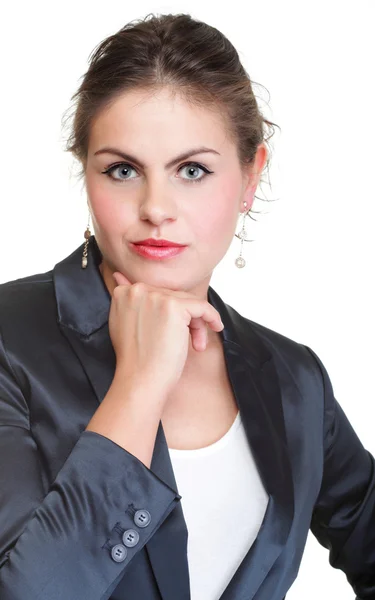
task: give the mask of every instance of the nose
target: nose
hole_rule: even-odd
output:
[[[147,220],[155,225],[159,225],[166,220],[176,220],[178,213],[177,205],[171,195],[171,191],[167,191],[167,186],[156,182],[149,184],[146,189],[144,198],[141,202],[139,208],[139,216],[141,220]]]

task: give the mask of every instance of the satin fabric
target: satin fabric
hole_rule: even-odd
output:
[[[95,236],[90,236],[87,269],[81,269],[82,244],[50,271],[0,285],[0,599],[8,600],[190,600],[187,554],[187,529],[162,424],[160,420],[150,470],[134,456],[104,436],[84,430],[112,383],[116,361],[108,330],[110,297],[99,270],[101,255]],[[313,350],[240,315],[209,286],[208,300],[219,312],[225,327],[220,333],[228,375],[257,467],[270,500],[257,538],[219,600],[283,600],[297,575],[309,529],[330,552],[326,554],[332,566],[343,570],[358,600],[375,599],[375,459],[363,446],[335,397],[327,371]],[[111,546],[121,542],[123,531],[134,526],[134,511],[148,509],[152,518],[149,526],[139,531],[140,539],[121,564],[111,558]],[[247,515],[233,514],[233,532]]]

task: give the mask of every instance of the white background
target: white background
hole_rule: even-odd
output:
[[[252,80],[261,84],[270,92],[270,100],[262,88],[254,90],[266,115],[283,129],[275,134],[269,186],[263,185],[257,194],[275,202],[258,201],[254,208],[262,211],[256,223],[248,219],[249,236],[257,241],[244,244],[245,269],[237,269],[233,263],[241,244],[237,238],[212,276],[211,286],[240,313],[313,348],[322,359],[330,375],[336,395],[365,446],[375,455],[374,418],[375,325],[374,264],[375,191],[374,112],[375,3],[371,0],[330,0],[309,2],[268,0],[224,3],[196,1],[166,3],[81,0],[56,3],[26,0],[3,7],[0,22],[1,108],[0,283],[50,269],[82,243],[87,217],[86,197],[80,183],[75,182],[71,156],[63,152],[62,116],[87,67],[88,54],[100,41],[130,21],[150,13],[185,12],[220,29],[234,43]],[[343,573],[329,566],[328,553],[310,534],[298,577],[288,595],[288,599],[351,600],[355,597]]]

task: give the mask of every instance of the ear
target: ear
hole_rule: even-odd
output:
[[[250,209],[254,201],[255,192],[257,188],[265,165],[268,157],[268,152],[264,142],[259,145],[255,156],[250,166],[245,170],[244,177],[244,187],[241,199],[240,211],[242,212],[242,202],[246,200],[247,204],[246,210]]]

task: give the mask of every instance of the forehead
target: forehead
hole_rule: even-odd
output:
[[[113,140],[113,138],[122,139],[138,145],[152,137],[154,141],[165,142],[169,139],[174,142],[178,138],[180,142],[187,145],[200,143],[211,144],[222,148],[228,143],[226,124],[224,118],[214,106],[198,106],[188,102],[184,97],[165,88],[155,91],[133,90],[120,94],[112,101],[110,105],[97,114],[91,125],[90,138],[93,143]]]

